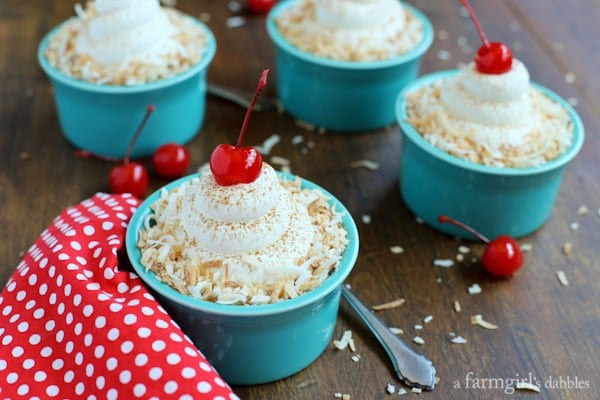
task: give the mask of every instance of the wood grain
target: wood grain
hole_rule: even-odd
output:
[[[290,159],[292,171],[325,187],[346,204],[359,225],[361,248],[358,261],[348,281],[365,303],[372,305],[403,297],[407,302],[398,308],[377,313],[385,323],[404,329],[403,338],[409,342],[418,334],[426,344],[413,346],[434,361],[440,380],[435,390],[420,396],[438,399],[500,399],[509,395],[501,388],[482,388],[488,378],[509,387],[518,378],[534,379],[543,385],[539,399],[600,399],[598,350],[600,346],[599,246],[600,240],[600,164],[600,85],[597,76],[600,54],[597,22],[600,17],[600,2],[590,0],[540,1],[472,1],[489,38],[511,44],[517,57],[526,63],[533,79],[575,102],[586,129],[586,142],[580,154],[568,168],[551,218],[539,231],[520,241],[531,245],[524,268],[512,279],[494,280],[482,273],[479,265],[468,260],[447,269],[432,266],[433,258],[454,258],[461,242],[418,223],[399,197],[398,176],[401,135],[396,125],[374,132],[351,134],[320,134],[302,129],[291,116],[273,111],[253,115],[248,139],[258,144],[275,133],[283,137],[271,154]],[[2,228],[0,285],[4,285],[28,247],[59,212],[99,191],[107,191],[107,175],[112,165],[102,161],[78,158],[59,130],[50,84],[35,60],[38,43],[49,29],[73,14],[73,1],[29,1],[3,0],[0,15],[0,224]],[[388,382],[400,387],[383,350],[343,301],[334,335],[337,339],[347,329],[352,330],[361,360],[353,363],[350,351],[338,351],[331,345],[316,362],[292,377],[270,384],[235,388],[242,399],[331,399],[336,392],[350,394],[352,399],[392,399],[385,391]],[[217,37],[218,49],[208,75],[210,81],[252,91],[261,69],[274,68],[274,50],[266,34],[263,16],[247,15],[244,26],[227,29],[225,20],[232,16],[225,1],[179,0],[178,8],[195,16],[210,15],[209,25]],[[469,61],[479,44],[478,36],[456,1],[412,1],[431,18],[438,36],[422,62],[421,73],[452,68]],[[189,145],[194,167],[204,164],[216,144],[235,140],[245,111],[227,102],[209,97],[203,129]],[[495,331],[471,325],[470,317],[476,313],[499,326]],[[588,388],[574,389],[546,387],[558,383],[558,379],[585,382]],[[375,160],[380,166],[377,171],[350,167],[355,160]],[[571,285],[562,287],[555,276],[558,269],[565,270]],[[466,344],[451,344],[448,339],[450,332],[468,339]],[[484,289],[480,295],[469,295],[466,288],[476,282]],[[573,242],[573,254],[564,255],[561,247],[566,242]],[[476,257],[484,248],[477,243],[467,243]],[[388,249],[396,244],[405,248],[403,254],[392,254]],[[306,139],[302,145],[293,145],[291,138],[300,134]],[[156,189],[167,182],[154,178],[151,186]],[[578,216],[577,209],[584,204],[590,213]],[[362,214],[371,216],[371,224],[361,223]],[[264,94],[276,96],[275,87],[269,86]],[[454,312],[454,301],[461,302],[462,312]],[[517,391],[516,396],[529,397],[531,392]],[[422,319],[430,314],[434,319],[425,325]],[[577,231],[569,229],[572,222],[580,223]]]

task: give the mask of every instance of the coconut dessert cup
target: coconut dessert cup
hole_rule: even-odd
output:
[[[460,237],[474,239],[472,234],[451,224],[438,223],[438,217],[445,216],[458,220],[492,239],[501,235],[521,237],[538,230],[550,217],[562,180],[565,169],[581,149],[584,139],[584,127],[579,116],[566,100],[546,87],[532,81],[524,63],[513,57],[511,50],[504,43],[488,41],[472,9],[466,0],[461,0],[475,24],[483,43],[476,53],[473,61],[456,70],[435,72],[421,77],[405,87],[396,100],[396,113],[403,137],[400,172],[400,191],[407,206],[419,217],[438,230]]]
[[[350,214],[341,202],[323,188],[305,179],[301,180],[301,189],[317,190],[327,197],[330,207],[341,214],[341,223],[347,234],[347,244],[336,267],[319,286],[296,297],[274,303],[245,305],[239,304],[222,304],[193,297],[182,293],[161,280],[141,262],[141,253],[138,244],[140,236],[153,212],[150,206],[165,194],[198,177],[198,173],[173,182],[149,196],[141,205],[134,215],[127,230],[126,241],[127,254],[135,271],[149,287],[158,300],[229,384],[249,385],[274,381],[291,375],[305,368],[318,358],[330,342],[336,323],[340,300],[341,286],[354,267],[359,249],[359,239],[356,226]],[[278,178],[283,181],[290,181],[298,178],[289,174],[277,172]]]
[[[340,132],[354,132],[375,130],[391,124],[395,122],[394,102],[401,88],[417,76],[422,57],[432,44],[434,36],[432,25],[426,16],[415,7],[402,3],[407,14],[422,27],[422,38],[411,50],[399,55],[391,55],[379,60],[354,61],[330,58],[303,50],[290,42],[282,33],[277,21],[282,14],[301,3],[297,0],[280,1],[268,14],[266,25],[268,34],[276,49],[276,84],[278,96],[284,110],[297,119],[321,129]]]
[[[197,61],[187,66],[187,60],[172,61],[176,64],[182,61],[181,68],[171,67],[152,68],[135,64],[128,69],[123,67],[127,74],[121,76],[111,70],[110,76],[104,76],[98,65],[86,64],[87,56],[75,56],[71,54],[57,54],[73,47],[69,40],[75,41],[77,37],[74,32],[79,32],[88,20],[88,16],[70,18],[47,33],[40,42],[37,53],[38,62],[50,80],[54,93],[56,109],[61,129],[66,139],[76,147],[101,156],[112,157],[123,157],[128,145],[127,134],[131,136],[149,104],[156,106],[156,112],[133,149],[132,157],[150,156],[159,146],[168,142],[183,144],[195,137],[203,125],[206,103],[206,75],[216,51],[216,40],[210,29],[199,20],[175,10],[169,10],[169,18],[175,18],[183,30],[198,33],[198,37],[191,38],[184,35],[183,40],[195,40],[187,44],[193,53],[200,53]],[[104,82],[110,78],[117,79],[117,83]],[[82,64],[80,68],[73,64],[73,59]],[[126,49],[126,45],[117,43],[118,47]],[[100,54],[109,54],[108,47]],[[73,76],[74,71],[82,76]]]

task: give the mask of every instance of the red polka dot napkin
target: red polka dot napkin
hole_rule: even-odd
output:
[[[0,294],[0,399],[59,399],[199,399],[230,400],[238,398],[188,338],[151,295],[136,275],[119,269],[117,251],[123,246],[126,226],[139,201],[130,195],[97,194],[93,197],[65,210],[41,235],[22,260]]]

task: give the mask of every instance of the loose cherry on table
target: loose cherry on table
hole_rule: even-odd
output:
[[[501,277],[510,276],[523,266],[524,258],[523,253],[519,244],[515,239],[507,235],[501,235],[490,241],[489,239],[472,228],[448,216],[443,215],[438,217],[439,223],[450,223],[468,231],[487,245],[482,256],[482,265],[490,274]]]
[[[501,74],[510,70],[512,66],[513,57],[510,48],[501,42],[489,42],[472,8],[467,0],[461,0],[461,2],[468,12],[475,26],[483,44],[478,50],[475,57],[475,64],[478,71],[487,74]]]
[[[109,186],[112,193],[130,193],[139,198],[143,197],[148,188],[149,182],[149,175],[147,170],[141,163],[130,161],[130,156],[134,145],[138,137],[149,118],[156,108],[152,105],[149,105],[145,114],[136,131],[131,139],[125,154],[123,163],[115,167],[110,171],[109,178]]]
[[[154,153],[152,159],[153,167],[157,174],[165,178],[176,178],[182,176],[186,171],[190,164],[190,154],[186,147],[176,143],[166,143],[158,148]]]
[[[264,14],[268,13],[271,8],[276,4],[277,0],[247,0],[246,4],[248,9],[252,12],[258,14]]]
[[[260,94],[266,85],[269,70],[267,69],[262,72],[254,95],[248,108],[235,146],[228,144],[221,144],[214,149],[211,155],[209,165],[217,184],[224,186],[229,186],[241,183],[250,183],[256,180],[260,174],[262,169],[262,158],[258,150],[253,147],[243,147],[243,143],[252,111]]]

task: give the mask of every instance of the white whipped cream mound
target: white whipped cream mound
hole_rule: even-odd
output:
[[[401,55],[415,48],[423,39],[423,25],[412,13],[406,11],[401,2],[397,0],[300,0],[282,11],[277,17],[276,21],[278,30],[287,41],[304,51],[327,58],[348,61],[369,61],[386,59]]]
[[[195,241],[198,248],[220,255],[229,256],[257,252],[266,255],[265,263],[269,264],[269,259],[275,263],[293,264],[307,253],[313,234],[313,230],[306,207],[293,202],[290,193],[282,187],[274,170],[270,165],[263,163],[262,172],[253,183],[222,186],[216,183],[212,174],[202,174],[198,180],[193,182],[184,194],[180,217],[182,225],[188,236]],[[212,258],[207,253],[202,258]]]
[[[396,29],[402,29],[405,23],[404,12],[403,8],[397,0],[320,0],[315,3],[315,10],[317,21],[326,26],[336,28],[360,29],[376,25],[382,21],[390,11],[394,10],[398,14]]]
[[[88,22],[83,26],[75,43],[75,51],[81,54],[89,54],[99,65],[108,65],[121,64],[133,59],[148,60],[173,51],[177,43],[170,38],[176,32],[176,28],[170,23],[168,15],[161,7],[159,0],[95,0],[91,6],[92,10],[82,15],[84,20]]]

